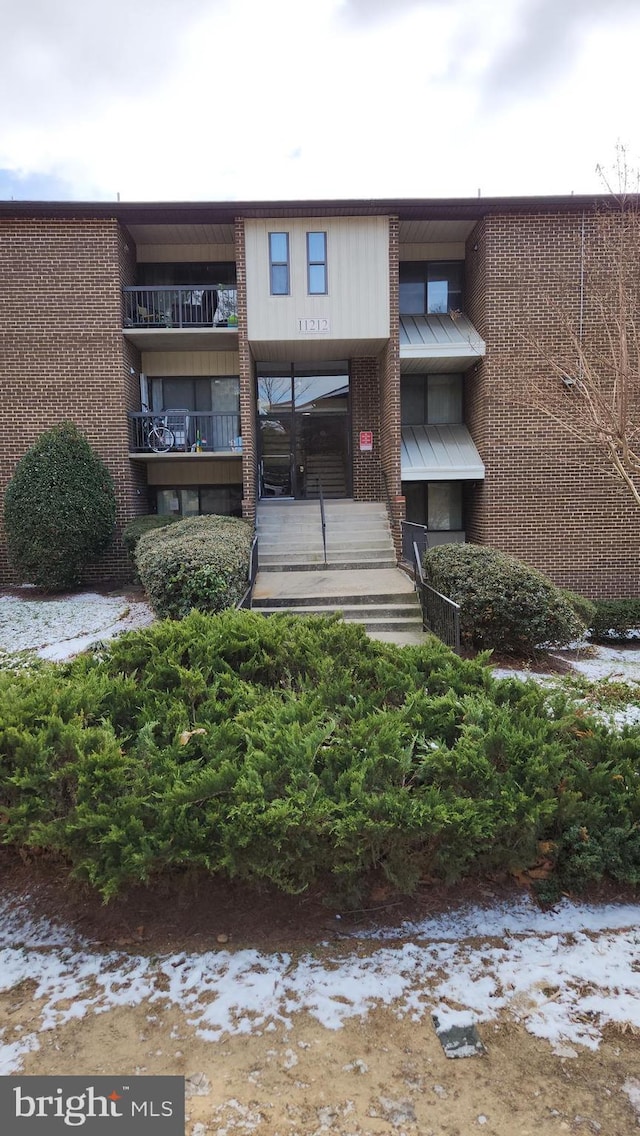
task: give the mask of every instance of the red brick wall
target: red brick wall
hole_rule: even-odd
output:
[[[122,335],[121,284],[130,278],[136,250],[115,219],[96,220],[32,218],[0,221],[0,344],[2,448],[0,452],[0,487],[3,491],[19,459],[43,431],[65,419],[74,420],[109,468],[115,482],[118,502],[117,531],[113,546],[89,576],[122,576],[127,562],[118,536],[124,523],[139,509],[138,487],[128,457],[126,407],[137,403],[130,368],[140,369],[137,354],[126,345]],[[12,581],[3,540],[0,546],[0,583]]]
[[[552,398],[559,382],[543,356],[559,358],[568,352],[565,317],[578,327],[580,304],[582,216],[577,214],[511,215],[489,217],[473,231],[467,249],[468,311],[487,341],[487,358],[466,377],[466,418],[487,468],[485,485],[467,493],[469,537],[516,555],[546,572],[558,583],[593,597],[623,597],[640,593],[640,547],[637,537],[639,512],[591,450],[569,436],[537,407],[532,385],[542,386]],[[594,277],[594,258],[600,257],[594,216],[585,216],[585,265],[584,326],[585,344],[595,352],[602,343],[602,325],[597,312],[598,289]]]
[[[384,491],[382,486],[380,453],[381,441],[380,416],[380,364],[376,357],[352,359],[350,369],[350,386],[352,442],[353,496],[355,500],[366,501],[378,501],[383,499]],[[360,431],[373,431],[373,451],[360,452]]]

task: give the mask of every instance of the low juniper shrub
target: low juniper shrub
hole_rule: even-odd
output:
[[[606,874],[621,882],[636,883],[640,872],[640,729],[612,732],[562,693],[549,694],[533,683],[493,680],[484,657],[463,661],[434,639],[407,649],[370,640],[362,629],[330,617],[262,616],[252,612],[226,611],[215,617],[194,612],[181,621],[165,620],[61,667],[46,664],[38,673],[0,674],[0,841],[21,851],[63,858],[76,878],[90,882],[107,900],[132,885],[190,869],[297,893],[315,885],[357,896],[372,871],[382,872],[394,887],[410,893],[424,878],[454,881],[474,873],[519,870],[536,862],[542,841],[562,886],[579,887]]]

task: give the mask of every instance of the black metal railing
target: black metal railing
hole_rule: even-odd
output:
[[[169,409],[158,412],[138,412],[129,414],[130,432],[130,453],[168,453],[173,452],[202,453],[242,453],[242,440],[240,434],[240,415],[231,413],[197,412],[179,409]]]
[[[460,617],[460,605],[438,592],[426,582],[422,565],[422,554],[414,541],[413,548],[413,565],[415,569],[415,581],[422,609],[424,629],[435,635],[456,652],[460,654],[461,644]]]
[[[248,586],[242,597],[235,606],[239,609],[250,608],[253,590],[258,570],[258,534],[254,533],[249,556],[248,573],[247,580]]]
[[[326,567],[327,561],[326,523],[324,499],[321,480],[318,477],[317,481],[321,520],[321,524],[323,547],[323,552],[324,564]]]
[[[237,328],[237,288],[223,285],[203,285],[199,286],[128,287],[123,289],[124,311],[124,326],[130,328],[202,328],[206,327]]]
[[[428,531],[426,526],[402,520],[401,525],[402,549],[402,561],[409,565],[414,566],[414,545],[417,546],[420,556],[420,563],[422,563],[422,557],[428,545]]]
[[[449,543],[465,543],[466,535],[464,530],[429,530],[426,526],[402,520],[401,524],[402,540],[402,562],[413,566],[413,543],[417,544],[422,558],[426,549]]]

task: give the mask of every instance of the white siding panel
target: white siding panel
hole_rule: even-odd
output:
[[[248,324],[249,340],[296,342],[389,338],[389,235],[388,218],[369,217],[365,218],[330,218],[246,220],[245,225]],[[270,296],[268,232],[289,232],[291,292],[290,296]],[[313,231],[325,231],[327,235],[328,294],[324,296],[308,296],[307,288],[306,234]],[[329,322],[329,331],[312,334],[299,331],[299,319],[326,318]]]

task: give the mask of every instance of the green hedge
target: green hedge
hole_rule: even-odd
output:
[[[10,560],[24,580],[52,592],[67,590],[81,583],[84,569],[106,550],[113,536],[116,510],[114,485],[110,473],[72,421],[62,423],[41,435],[18,463],[6,490],[4,504],[4,521]]]
[[[568,589],[561,588],[560,592],[562,596],[573,610],[587,630],[592,628],[596,619],[597,611],[596,603],[581,595]]]
[[[140,580],[158,616],[180,619],[194,609],[213,614],[233,605],[244,595],[247,585],[249,555],[253,536],[251,527],[245,521],[227,516],[210,515],[189,518],[172,525],[143,534],[136,543],[135,562]]]
[[[135,580],[139,580],[135,564],[135,552],[139,539],[148,532],[179,522],[181,518],[170,515],[153,514],[137,517],[123,528],[122,540],[132,567],[132,574]]]
[[[623,641],[627,639],[629,632],[640,630],[640,598],[631,599],[597,601],[595,617],[591,625],[593,639],[601,641]]]
[[[461,636],[465,646],[478,649],[490,648],[526,656],[543,646],[560,646],[578,638],[584,633],[585,627],[572,606],[554,584],[539,572],[510,556],[485,546],[469,544],[450,544],[427,550],[424,557],[424,566],[427,582],[438,591],[461,605]]]
[[[233,611],[212,618],[194,612],[183,621],[165,621],[117,640],[100,656],[83,656],[61,668],[47,665],[39,673],[0,674],[0,841],[16,848],[64,858],[77,878],[91,882],[107,899],[128,886],[189,868],[255,883],[266,880],[291,893],[326,882],[346,896],[357,896],[372,869],[381,871],[394,886],[409,892],[425,877],[453,881],[471,873],[524,868],[538,860],[540,840],[562,886],[574,887],[607,874],[626,884],[640,881],[640,729],[614,734],[557,693],[550,695],[532,683],[493,680],[482,658],[464,662],[437,641],[403,649],[369,640],[361,627],[346,625],[334,617],[310,619]]]

